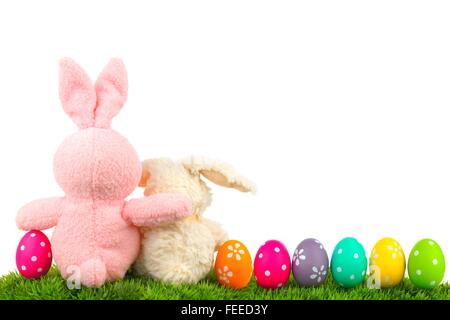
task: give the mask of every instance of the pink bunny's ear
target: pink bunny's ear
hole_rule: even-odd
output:
[[[60,60],[59,90],[60,100],[65,111],[80,128],[86,128],[94,125],[94,111],[96,103],[96,94],[91,81],[82,68],[70,58],[64,58]]]
[[[97,103],[95,111],[95,127],[106,128],[110,127],[112,118],[118,113],[126,101],[128,88],[127,74],[123,61],[114,57],[107,65],[99,76],[95,84],[95,89],[97,97]]]

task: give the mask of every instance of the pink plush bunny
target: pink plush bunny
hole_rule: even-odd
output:
[[[110,128],[111,120],[119,111],[125,102],[127,95],[127,77],[125,67],[120,59],[112,59],[100,75],[94,87],[85,72],[72,59],[63,59],[60,64],[60,98],[65,111],[78,126],[80,130],[66,139],[58,149],[54,158],[54,172],[56,180],[65,193],[65,197],[59,197],[36,200],[21,208],[16,219],[18,227],[22,230],[55,228],[52,239],[54,258],[63,277],[68,278],[78,267],[81,284],[91,287],[98,287],[108,281],[122,278],[138,256],[140,245],[140,233],[138,227],[149,227],[183,218],[191,214],[191,201],[181,195],[167,193],[128,201],[123,200],[138,186],[141,175],[141,164],[134,149],[124,137]]]

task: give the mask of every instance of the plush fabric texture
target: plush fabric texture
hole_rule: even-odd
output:
[[[210,225],[206,223],[204,218],[194,220],[188,218],[186,221],[176,222],[166,226],[162,226],[154,228],[145,232],[142,241],[142,251],[135,265],[137,273],[144,276],[149,276],[155,279],[169,283],[180,284],[187,284],[196,283],[207,275],[213,267],[214,259],[214,254],[217,244],[226,241],[227,237],[225,232],[221,230],[221,237],[216,239],[210,229]],[[218,224],[216,228],[221,229]]]
[[[145,160],[142,164],[143,169],[140,182],[140,186],[145,188],[144,195],[151,197],[157,195],[167,193],[178,193],[186,195],[192,202],[194,215],[183,220],[151,228],[142,228],[144,234],[141,252],[135,265],[136,273],[174,284],[195,283],[204,278],[211,270],[214,260],[214,253],[227,239],[227,234],[218,223],[202,217],[205,210],[210,204],[212,197],[210,189],[202,179],[202,175],[209,180],[222,186],[229,187],[245,192],[256,191],[253,183],[241,176],[236,170],[226,163],[201,157],[194,157],[177,162],[166,158]]]
[[[69,59],[62,59],[60,66],[60,98],[65,111],[79,127],[80,131],[67,138],[58,149],[54,158],[54,172],[56,180],[65,193],[65,197],[36,200],[21,208],[16,219],[17,226],[23,230],[55,228],[52,239],[53,255],[63,278],[78,277],[82,284],[91,287],[98,287],[108,281],[122,278],[138,256],[141,236],[138,227],[152,227],[161,223],[167,223],[191,215],[191,202],[186,196],[179,194],[161,194],[157,196],[125,201],[125,199],[138,185],[141,175],[141,166],[136,151],[123,136],[109,128],[112,119],[119,111],[126,100],[127,92],[127,77],[123,62],[113,58],[100,75],[94,87],[86,74],[76,63]]]
[[[159,193],[143,199],[133,199],[126,203],[123,213],[124,218],[135,226],[144,227],[152,227],[161,224],[165,224],[186,217],[186,212],[192,212],[192,206],[190,201],[186,201],[187,197],[181,195],[176,193]],[[166,214],[161,215],[161,211]]]
[[[93,86],[88,76],[81,67],[70,59],[62,59],[60,62],[60,74],[59,95],[64,111],[69,115],[79,128],[86,128],[94,125],[94,111],[96,104],[96,94]]]
[[[212,197],[210,189],[200,178],[200,174],[193,174],[188,170],[179,162],[175,162],[167,158],[162,158],[158,159],[153,159],[145,160],[142,164],[142,178],[139,185],[144,188],[144,195],[147,196],[164,192],[173,192],[185,194],[191,199],[193,212],[194,214],[198,215],[202,214],[211,203]]]
[[[110,129],[95,128],[91,127],[80,131],[68,137],[57,150],[54,157],[54,174],[57,182],[67,195],[79,198],[92,198],[100,200],[108,200],[123,199],[135,189],[139,181],[141,173],[141,168],[137,153],[128,141],[118,133]]]

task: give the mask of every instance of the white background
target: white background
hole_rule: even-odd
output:
[[[253,254],[264,241],[273,238],[281,240],[292,253],[298,242],[310,236],[322,241],[330,254],[337,242],[345,236],[356,236],[369,252],[377,240],[387,235],[396,238],[408,254],[415,242],[429,236],[439,243],[450,260],[450,3],[445,1],[222,1],[41,1],[6,1],[0,3],[0,137],[1,141],[0,190],[2,197],[0,220],[0,274],[15,270],[15,248],[23,233],[17,230],[14,221],[17,210],[28,201],[42,197],[63,195],[53,179],[52,157],[60,142],[77,128],[61,109],[58,96],[58,59],[68,55],[80,63],[94,79],[111,56],[118,56],[124,60],[129,72],[129,100],[112,125],[133,143],[142,159],[163,156],[178,158],[196,154],[228,161],[258,185],[258,194],[250,195],[214,187],[214,203],[205,216],[221,221],[232,238],[242,240]]]

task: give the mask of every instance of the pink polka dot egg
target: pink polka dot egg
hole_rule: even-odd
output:
[[[291,268],[290,258],[289,253],[285,246],[280,241],[274,240],[269,240],[260,247],[254,259],[254,273],[256,282],[260,287],[268,289],[276,289],[285,285],[289,279]]]
[[[37,230],[31,230],[24,235],[20,241],[16,253],[16,263],[19,273],[27,279],[36,279],[46,274],[50,269],[52,262],[52,254],[50,241],[45,234]]]

